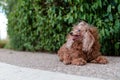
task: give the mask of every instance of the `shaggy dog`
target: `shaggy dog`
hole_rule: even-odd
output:
[[[108,63],[107,59],[103,56],[101,55],[100,50],[99,38],[98,35],[97,28],[92,26],[93,25],[90,25],[84,21],[81,21],[81,22],[74,26],[72,31],[68,34],[66,43],[64,44],[63,45],[58,51],[58,55],[60,59],[60,61],[61,61],[65,64],[81,65],[85,65],[88,62],[97,63],[104,64]]]

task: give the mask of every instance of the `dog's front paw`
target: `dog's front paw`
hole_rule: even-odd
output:
[[[75,65],[79,65],[77,66],[81,65],[85,65],[87,62],[83,59],[81,58],[76,59],[72,60],[72,64]]]
[[[71,64],[71,61],[69,60],[65,60],[62,62],[66,65]]]
[[[90,62],[94,63],[105,64],[109,63],[108,62],[108,60],[103,56],[98,56],[98,57]]]

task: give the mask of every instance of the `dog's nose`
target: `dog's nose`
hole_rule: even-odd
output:
[[[70,32],[70,35],[73,35],[73,32]]]

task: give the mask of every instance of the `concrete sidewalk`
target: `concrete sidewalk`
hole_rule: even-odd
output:
[[[99,64],[87,63],[86,65],[82,66],[69,65],[65,65],[61,62],[59,60],[58,56],[55,54],[46,53],[42,52],[31,52],[17,51],[5,49],[0,49],[0,62],[1,62],[13,65],[35,69],[43,70],[45,71],[58,72],[66,74],[80,76],[89,77],[98,78],[106,80],[120,80],[120,57],[107,57],[109,62],[108,64],[102,65],[104,64]],[[17,79],[12,79],[15,80]],[[13,75],[12,73],[11,75]],[[27,73],[26,74],[27,76]]]
[[[86,77],[71,75],[66,74],[55,72],[46,71],[35,69],[27,68],[15,66],[9,64],[1,63],[0,61],[0,80],[104,80],[102,79],[87,77]]]

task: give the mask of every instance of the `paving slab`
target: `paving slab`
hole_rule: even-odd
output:
[[[0,63],[0,80],[104,80],[102,79],[95,78],[89,77],[85,77],[72,75],[60,73],[58,72],[53,72],[47,71],[36,69],[27,68],[15,66],[3,63]]]
[[[26,52],[16,51],[4,49],[0,49],[0,62],[2,62],[10,64],[19,66],[24,67],[36,69],[48,71],[64,73],[66,74],[79,76],[90,77],[98,78],[108,80],[120,80],[120,57],[113,57],[107,56],[107,57],[109,61],[109,63],[104,65],[102,64],[98,64],[88,63],[87,65],[81,66],[69,65],[65,65],[59,61],[59,59],[57,55],[57,54],[48,53],[42,52]]]

